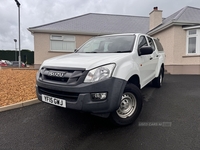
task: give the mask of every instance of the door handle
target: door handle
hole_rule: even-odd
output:
[[[154,58],[150,57],[150,61],[151,60]]]

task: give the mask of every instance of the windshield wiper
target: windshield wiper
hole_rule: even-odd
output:
[[[131,52],[131,50],[126,50],[128,51],[116,51],[116,53],[124,53]]]
[[[94,51],[95,52],[83,52],[86,53],[98,53]]]

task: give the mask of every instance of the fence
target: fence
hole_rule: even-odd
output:
[[[18,61],[19,51],[9,50],[0,50],[0,61],[2,58],[2,60],[17,61]],[[32,65],[34,64],[34,51],[26,50],[21,50],[21,61],[23,62],[27,62],[27,64]]]

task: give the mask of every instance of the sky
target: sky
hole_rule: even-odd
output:
[[[153,7],[157,6],[159,10],[163,10],[163,17],[166,17],[187,6],[190,6],[200,8],[200,0],[18,0],[20,3],[20,17],[21,21],[20,25],[21,43],[21,49],[25,49],[34,50],[34,44],[33,35],[27,30],[28,28],[53,22],[81,15],[88,13],[116,14],[122,15],[143,16],[148,17],[150,12],[153,10]],[[15,50],[15,44],[14,39],[17,39],[17,50],[18,48],[18,8],[16,4],[15,0],[0,0],[0,50]]]

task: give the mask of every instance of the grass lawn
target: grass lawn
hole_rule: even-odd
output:
[[[36,74],[37,70],[20,70],[4,69],[0,69],[0,107],[28,100],[36,98],[35,84],[36,80]]]

